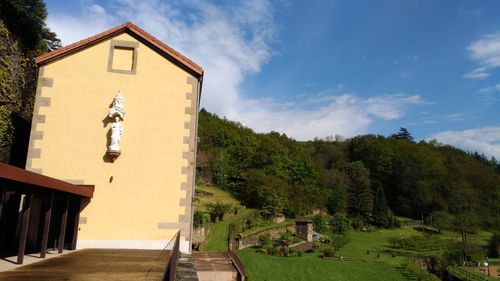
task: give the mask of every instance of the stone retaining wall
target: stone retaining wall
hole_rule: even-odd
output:
[[[242,249],[258,245],[259,243],[259,236],[263,235],[264,234],[270,234],[268,235],[272,238],[270,239],[276,239],[280,238],[280,235],[287,230],[291,231],[294,235],[295,231],[295,225],[291,225],[289,226],[276,228],[265,230],[262,231],[243,238],[239,239],[238,244],[238,249]]]

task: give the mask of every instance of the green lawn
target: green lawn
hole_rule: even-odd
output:
[[[406,258],[400,255],[396,255],[396,257],[392,257],[392,254],[383,252],[384,249],[389,249],[388,238],[398,236],[408,237],[414,235],[422,235],[421,233],[410,228],[399,228],[395,229],[386,229],[374,230],[370,232],[362,232],[352,231],[349,236],[349,242],[342,251],[342,255],[348,257],[378,260],[394,265],[400,265]],[[376,257],[378,253],[381,257]],[[370,254],[366,254],[368,250]]]
[[[254,210],[248,208],[243,210],[238,214],[224,221],[218,222],[210,226],[209,234],[206,241],[202,247],[202,250],[206,252],[222,252],[227,250],[228,244],[228,240],[227,240],[229,228],[229,224],[236,221],[249,214]]]
[[[250,281],[324,281],[333,280],[337,281],[352,280],[393,281],[391,280],[400,281],[409,280],[395,267],[386,263],[362,263],[334,260],[325,260],[320,258],[315,254],[305,254],[301,257],[277,257],[255,252],[255,249],[249,248],[238,251],[238,255],[245,264],[247,273]]]
[[[363,232],[351,231],[349,242],[340,254],[347,259],[351,257],[355,260],[326,260],[319,258],[317,254],[305,254],[301,257],[277,257],[255,252],[255,249],[248,249],[240,250],[238,254],[244,263],[251,281],[310,280],[324,281],[331,280],[401,280],[415,280],[412,276],[408,276],[407,272],[401,269],[401,265],[408,257],[396,254],[394,258],[391,253],[385,253],[384,250],[389,249],[388,237],[398,236],[408,237],[414,235],[424,235],[420,232],[409,228],[399,228],[397,229],[382,229],[369,232]]]

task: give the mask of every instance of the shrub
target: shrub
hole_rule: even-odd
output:
[[[283,256],[287,257],[290,256],[290,248],[288,247],[284,247],[282,248],[283,254]]]
[[[334,234],[345,235],[352,229],[351,221],[343,214],[336,214],[330,219],[330,223],[332,227],[332,231]]]
[[[258,237],[260,245],[263,246],[271,245],[272,243],[270,235],[266,233],[267,234],[263,234]]]
[[[194,228],[200,228],[204,226],[207,223],[208,219],[206,214],[199,211],[195,211],[193,217],[193,224]]]
[[[290,240],[292,236],[292,232],[291,231],[287,229],[287,230],[281,233],[280,236],[280,240],[288,241]]]
[[[206,205],[209,211],[211,220],[212,222],[216,222],[217,220],[222,221],[224,218],[225,213],[226,213],[231,210],[232,205],[228,204],[225,204],[221,202],[217,202],[215,203],[209,203]]]
[[[436,276],[417,266],[416,261],[412,259],[410,259],[410,260],[403,264],[403,266],[410,274],[416,278],[421,281],[439,281],[440,279]]]
[[[359,217],[356,217],[352,218],[352,227],[357,230],[361,230],[366,229],[367,225],[363,218],[358,216]]]
[[[265,245],[261,247],[258,251],[262,253],[269,254],[273,255],[274,253],[274,247],[271,245]]]
[[[326,216],[318,214],[319,215],[314,216],[313,221],[313,225],[314,231],[324,234],[326,233],[328,229],[327,224],[328,220],[328,216]]]
[[[315,252],[316,251],[319,249],[320,249],[321,245],[321,242],[317,241],[314,241],[312,244],[312,248]]]
[[[331,246],[336,252],[342,249],[348,242],[348,237],[345,235],[332,235],[331,241],[330,244]]]
[[[321,250],[322,257],[334,257],[335,255],[335,249],[331,247],[323,247]]]

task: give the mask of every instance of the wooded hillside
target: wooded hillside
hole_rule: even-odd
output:
[[[482,155],[468,153],[448,145],[425,141],[415,142],[406,128],[391,136],[366,135],[344,140],[340,138],[299,142],[279,133],[258,134],[236,122],[220,118],[202,109],[199,121],[198,182],[216,186],[231,191],[248,206],[262,209],[270,214],[283,212],[289,216],[298,216],[319,209],[332,213],[345,212],[355,221],[381,226],[388,226],[394,222],[393,215],[400,215],[418,219],[424,218],[426,222],[441,227],[465,227],[467,231],[480,227],[490,229],[500,226],[500,164],[494,159],[489,160]]]

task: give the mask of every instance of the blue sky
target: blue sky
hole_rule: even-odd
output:
[[[49,14],[48,25],[66,45],[127,21],[132,21],[203,66],[206,72],[202,100],[202,104],[207,110],[240,122],[259,132],[278,131],[300,140],[337,135],[347,137],[369,133],[388,135],[405,126],[418,139],[435,139],[469,150],[477,150],[500,160],[500,1],[438,1],[434,0],[354,1],[193,1],[124,0],[102,1],[83,0],[79,1],[47,1]]]

